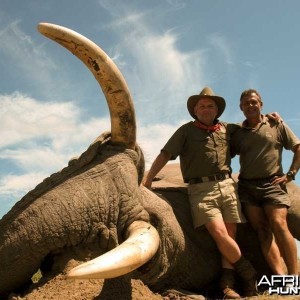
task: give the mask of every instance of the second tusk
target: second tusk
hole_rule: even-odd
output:
[[[114,278],[129,273],[138,268],[150,260],[154,256],[158,249],[160,239],[157,231],[151,224],[141,221],[135,221],[128,227],[127,232],[128,238],[120,245],[114,249],[96,258],[71,269],[67,275],[69,278],[88,279],[99,279]]]

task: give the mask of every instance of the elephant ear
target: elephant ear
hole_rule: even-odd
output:
[[[38,28],[39,32],[63,46],[71,52],[85,64],[92,73],[101,87],[106,99],[109,108],[111,120],[111,141],[114,143],[119,143],[125,145],[130,149],[134,150],[136,142],[136,126],[135,113],[131,96],[129,89],[125,80],[118,68],[105,52],[100,47],[90,40],[78,33],[70,29],[58,25],[46,23],[39,23]]]
[[[68,166],[70,170],[69,172],[72,173],[76,171],[76,170],[80,170],[83,167],[88,164],[102,151],[103,145],[105,145],[107,141],[109,141],[111,136],[109,132],[104,132],[89,146],[87,150],[82,153],[79,157],[75,157],[69,160]]]

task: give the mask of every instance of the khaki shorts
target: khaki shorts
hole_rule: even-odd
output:
[[[188,191],[192,217],[193,219],[194,228],[201,226],[216,218],[223,218],[225,223],[243,223],[246,221],[241,211],[241,205],[238,199],[237,188],[237,183],[231,178],[221,181],[217,181],[188,185]]]

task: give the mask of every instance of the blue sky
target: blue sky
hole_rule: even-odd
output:
[[[190,95],[198,94],[205,85],[211,86],[216,94],[223,96],[227,102],[226,110],[220,118],[225,121],[238,122],[244,118],[238,107],[240,93],[247,88],[259,89],[264,101],[264,112],[278,111],[295,133],[300,137],[300,115],[299,106],[300,84],[300,35],[300,0],[281,1],[277,0],[185,0],[91,0],[87,1],[69,0],[51,1],[25,0],[1,0],[0,9],[0,217],[10,209],[12,205],[44,178],[66,166],[69,159],[80,154],[102,132],[110,129],[109,112],[100,88],[92,75],[80,61],[59,45],[41,35],[36,28],[39,22],[54,23],[75,30],[98,44],[115,62],[125,77],[133,96],[138,124],[138,141],[144,150],[148,167],[169,137],[179,125],[191,119],[186,109],[186,101]],[[291,154],[287,152],[284,156],[285,172],[291,163]],[[238,160],[233,161],[234,172],[238,172]],[[296,182],[300,184],[299,175]]]

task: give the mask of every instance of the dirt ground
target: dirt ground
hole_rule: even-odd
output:
[[[141,280],[114,279],[109,280],[104,284],[104,280],[67,280],[64,275],[59,275],[46,282],[42,281],[34,285],[34,289],[26,295],[22,297],[18,295],[11,295],[8,300],[72,300],[151,300],[204,300],[204,297],[195,295],[185,296],[172,290],[165,295],[154,294]],[[263,296],[251,297],[254,300],[276,300],[280,299],[291,300],[299,300],[300,296],[287,296],[283,297],[275,296]]]
[[[65,274],[59,274],[59,275],[46,278],[41,278],[37,283],[33,284],[32,289],[23,295],[10,295],[9,300],[207,300],[203,296],[190,294],[188,297],[177,291],[171,290],[162,295],[152,292],[142,281],[131,279],[125,275],[121,277],[104,281],[103,279],[95,280],[82,280],[66,279]],[[300,295],[294,296],[270,296],[262,295],[260,296],[252,297],[247,299],[260,300],[277,300],[281,299],[290,300],[300,300]],[[300,259],[297,264],[300,271]]]
[[[35,289],[25,296],[21,297],[16,295],[10,297],[10,300],[46,300],[50,299],[59,300],[67,300],[71,299],[76,300],[104,300],[121,299],[128,300],[126,299],[143,300],[160,300],[164,298],[159,295],[152,293],[148,287],[138,280],[131,280],[128,287],[128,282],[124,281],[111,280],[111,281],[107,286],[103,286],[104,280],[66,280],[65,275],[59,275],[44,284],[42,283],[37,284]],[[110,287],[112,284],[113,288]]]

